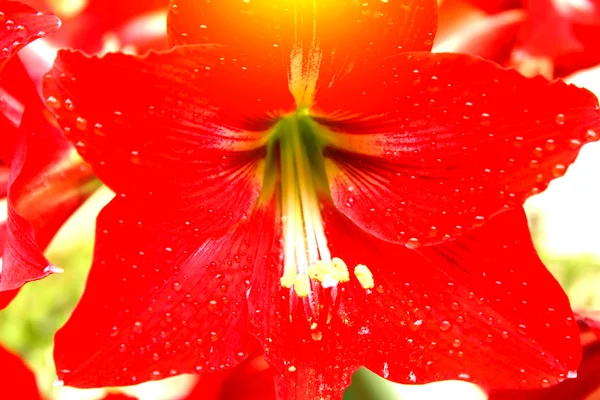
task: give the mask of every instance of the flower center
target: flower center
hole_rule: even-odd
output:
[[[296,113],[282,118],[275,128],[269,142],[265,180],[265,190],[270,193],[275,192],[279,194],[281,217],[283,228],[284,271],[281,280],[281,285],[292,290],[297,297],[308,301],[311,309],[316,310],[316,297],[323,301],[321,293],[325,291],[331,296],[335,297],[338,284],[350,282],[350,272],[345,262],[340,258],[331,256],[324,229],[320,204],[322,200],[330,197],[329,188],[322,149],[328,144],[325,137],[312,119],[307,108],[300,108]],[[374,285],[372,274],[366,266],[361,264],[354,268],[354,274],[364,289],[371,289]]]

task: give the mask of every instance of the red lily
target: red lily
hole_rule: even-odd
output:
[[[114,53],[100,58],[62,50],[44,86],[65,131],[102,179],[119,194],[98,216],[95,258],[84,295],[68,323],[57,333],[55,354],[58,376],[68,385],[83,387],[130,384],[180,373],[225,370],[248,357],[248,331],[260,341],[275,372],[278,398],[339,398],[355,370],[363,365],[394,381],[423,383],[443,379],[466,379],[488,387],[530,388],[556,383],[579,363],[579,344],[567,298],[537,257],[520,204],[564,172],[585,142],[598,139],[599,112],[596,97],[584,90],[542,78],[530,79],[473,56],[429,53],[435,30],[437,8],[435,0],[414,2],[294,1],[205,2],[179,0],[172,3],[168,26],[174,50],[141,58]]]
[[[522,73],[531,76],[540,73],[548,77],[563,77],[579,69],[590,67],[600,62],[600,48],[596,39],[600,34],[600,0],[587,0],[577,4],[573,2],[561,0],[535,0],[521,1],[526,17],[516,21],[517,9],[507,10],[519,6],[519,2],[509,1],[494,1],[466,0],[467,3],[473,3],[487,11],[498,14],[484,17],[485,21],[468,21],[467,27],[461,26],[449,39],[462,45],[458,50],[480,55],[479,51],[490,52],[489,47],[481,44],[478,40],[479,36],[473,36],[473,30],[485,31],[485,36],[495,36],[502,35],[504,42],[514,41],[514,46],[507,64],[516,66]],[[451,9],[463,0],[449,2],[445,7]],[[494,60],[504,62],[503,57]]]
[[[0,157],[3,161],[2,192],[6,200],[7,214],[0,222],[0,254],[2,265],[0,272],[0,293],[0,307],[4,308],[16,293],[16,289],[28,281],[42,278],[61,269],[49,264],[41,253],[66,219],[93,191],[98,185],[91,170],[76,154],[72,145],[65,140],[56,122],[44,106],[32,81],[19,59],[15,58],[8,63],[0,76],[0,126],[2,130],[0,145]],[[13,2],[2,2],[0,6],[4,10],[4,16],[16,24],[1,39],[7,42],[24,38],[24,32],[37,38],[41,28],[51,30],[48,19],[54,21],[54,30],[59,26],[56,17],[36,13],[31,9]],[[32,38],[21,39],[23,44]],[[47,25],[40,25],[39,18]]]
[[[506,391],[494,392],[490,394],[489,400],[562,400],[566,399],[573,400],[578,400],[591,399],[594,393],[600,393],[600,311],[575,314],[579,323],[581,334],[581,343],[583,347],[583,358],[576,377],[565,381],[554,387],[545,389],[525,391]]]

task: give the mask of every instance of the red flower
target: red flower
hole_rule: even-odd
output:
[[[60,15],[64,24],[58,34],[48,39],[58,47],[78,49],[89,54],[94,54],[106,51],[106,43],[115,40],[123,47],[134,46],[137,51],[143,53],[150,48],[161,49],[167,49],[167,42],[164,27],[161,31],[156,29],[154,24],[147,24],[148,21],[159,19],[159,14],[166,15],[170,0],[130,0],[125,2],[118,0],[88,0],[83,3],[81,10],[66,1],[58,1],[48,2],[48,8]]]
[[[44,85],[62,127],[100,176],[119,196],[99,214],[94,264],[81,302],[56,339],[55,358],[59,376],[66,384],[82,387],[131,384],[181,373],[225,370],[245,359],[252,348],[247,332],[258,338],[275,373],[279,398],[340,397],[354,371],[363,364],[387,378],[407,383],[459,378],[498,388],[529,388],[556,383],[579,365],[579,341],[566,296],[537,258],[520,204],[564,172],[585,142],[598,139],[598,100],[585,90],[540,78],[530,79],[473,56],[429,53],[436,21],[436,1],[361,3],[337,0],[278,2],[264,0],[205,2],[178,0],[171,5],[170,36],[174,50],[141,58],[119,54],[91,58],[76,52],[62,51]]]
[[[8,63],[0,75],[0,127],[2,134],[0,141],[0,159],[2,159],[0,179],[2,198],[6,197],[7,213],[0,220],[0,308],[4,308],[25,282],[42,278],[60,269],[49,264],[42,252],[62,224],[98,185],[89,167],[76,154],[73,147],[64,138],[54,119],[44,106],[32,81],[21,62],[15,58]],[[58,20],[53,16],[35,13],[32,9],[14,2],[0,2],[0,6],[9,29],[1,39],[5,42],[21,41],[22,45],[45,32],[49,32],[58,27]],[[14,45],[11,55],[20,46]]]
[[[20,357],[20,356],[9,351],[0,345],[0,397],[4,399],[35,400],[42,400],[36,382],[34,373],[29,368]],[[106,394],[103,400],[134,400],[137,398],[116,392],[111,392]]]
[[[19,356],[10,352],[0,345],[0,397],[7,399],[32,400],[40,400],[41,398],[37,386],[34,375],[30,369],[26,366]]]
[[[2,69],[9,58],[25,45],[38,38],[56,32],[61,23],[56,16],[49,14],[39,13],[31,7],[15,1],[0,0],[0,23],[4,24],[3,31],[0,35],[0,70]]]
[[[472,3],[495,15],[485,16],[479,19],[466,19],[466,25],[458,24],[453,33],[445,36],[444,50],[461,51],[484,56],[489,56],[495,46],[503,46],[510,42],[514,46],[508,58],[501,47],[496,47],[494,60],[516,66],[524,75],[532,76],[539,73],[549,78],[555,77],[563,77],[579,69],[590,67],[600,62],[600,48],[596,39],[600,34],[600,2],[596,0],[588,0],[578,3],[561,0],[532,0],[520,2],[502,0],[498,1],[465,0],[466,3]],[[442,9],[456,10],[456,3],[462,3],[462,0],[448,2]],[[521,2],[525,10],[508,9],[519,6]],[[483,32],[484,44],[480,41]],[[468,18],[465,14],[461,18]]]
[[[562,400],[566,399],[573,400],[578,400],[591,399],[594,393],[600,392],[600,345],[600,312],[596,311],[576,314],[577,320],[579,324],[581,333],[581,343],[583,347],[583,359],[577,373],[572,375],[570,379],[564,381],[555,387],[537,390],[521,391],[502,391],[490,393],[489,400]]]

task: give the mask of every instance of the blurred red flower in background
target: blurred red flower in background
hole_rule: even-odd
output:
[[[440,51],[453,51],[470,53],[494,60],[502,64],[515,66],[520,72],[528,76],[541,74],[549,78],[566,76],[579,69],[586,68],[600,63],[600,45],[597,39],[600,35],[600,2],[596,0],[585,0],[577,2],[566,0],[489,1],[483,0],[445,0],[441,9],[443,37],[438,38]]]
[[[39,279],[61,270],[47,262],[42,253],[58,229],[71,214],[99,185],[89,166],[83,163],[71,144],[65,140],[55,120],[45,107],[31,78],[18,58],[8,59],[20,48],[34,39],[55,31],[59,25],[58,19],[51,15],[40,13],[17,2],[0,2],[0,11],[7,28],[0,36],[0,42],[13,45],[3,54],[2,65],[6,67],[0,72],[0,127],[2,134],[0,141],[0,181],[2,198],[6,198],[6,213],[0,219],[0,308],[4,308],[16,294],[16,290],[28,281]]]
[[[61,17],[63,25],[59,32],[48,39],[56,47],[77,49],[90,54],[94,54],[125,49],[142,54],[151,49],[167,49],[166,32],[164,28],[164,21],[170,0],[123,1],[119,0],[83,0],[79,1],[57,0],[25,0],[26,3],[38,9],[42,9],[54,12]]]

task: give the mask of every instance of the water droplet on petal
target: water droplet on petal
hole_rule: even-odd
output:
[[[556,177],[562,177],[566,172],[567,167],[563,164],[556,164],[553,168],[552,172],[555,178]]]
[[[565,122],[565,115],[561,113],[558,113],[555,118],[555,122],[559,125],[563,125]]]
[[[543,388],[547,388],[550,387],[550,383],[548,379],[545,378],[541,380],[541,385]]]
[[[158,380],[162,378],[162,373],[159,371],[154,371],[150,373],[150,379],[153,380]]]
[[[137,334],[141,334],[143,330],[143,325],[140,321],[136,321],[135,323],[134,321],[133,327],[132,329],[133,333]]]
[[[73,111],[75,107],[71,99],[66,99],[64,102],[64,106],[66,110],[71,111]]]
[[[84,131],[87,129],[88,124],[86,119],[82,117],[77,117],[76,120],[76,125],[77,129]]]
[[[446,321],[442,321],[439,326],[440,330],[444,331],[448,331],[451,327],[451,323],[450,322],[445,320]]]
[[[57,109],[60,108],[60,104],[59,100],[55,97],[54,96],[50,96],[46,99],[46,103],[48,106],[49,107],[53,109]]]

